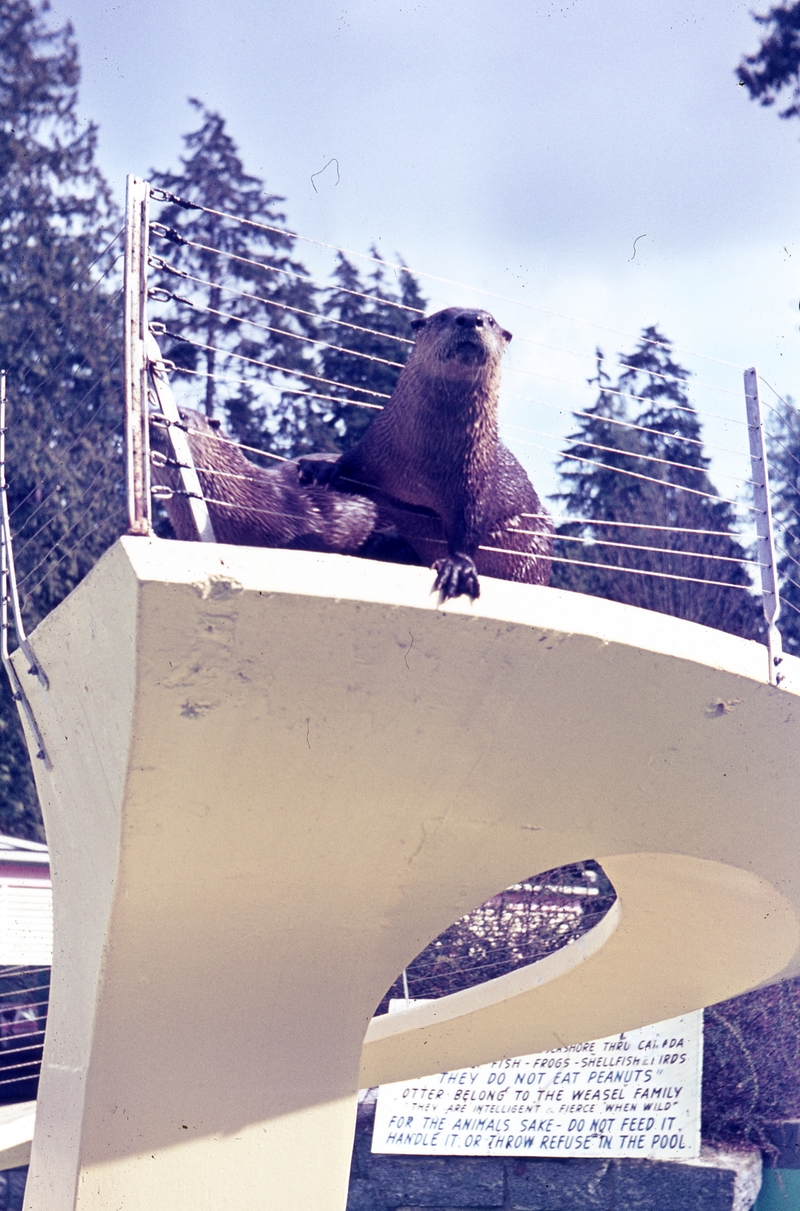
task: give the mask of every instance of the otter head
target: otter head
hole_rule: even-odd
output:
[[[496,367],[513,334],[499,326],[491,314],[482,310],[447,308],[429,317],[411,322],[417,335],[415,348],[422,357],[434,358],[441,373],[458,375],[474,373],[484,367]]]

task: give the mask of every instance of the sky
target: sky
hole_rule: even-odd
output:
[[[738,61],[758,46],[759,31],[746,4],[723,0],[559,0],[494,0],[491,5],[468,0],[299,0],[295,4],[247,0],[117,0],[52,0],[53,21],[72,21],[82,55],[81,116],[99,124],[99,162],[122,201],[126,174],[178,168],[183,135],[198,124],[188,96],[223,114],[248,170],[284,198],[288,226],[311,239],[366,254],[374,243],[389,260],[399,254],[417,272],[432,310],[451,305],[483,305],[514,333],[504,376],[504,433],[543,494],[555,490],[555,455],[571,425],[569,409],[589,404],[596,346],[610,358],[632,351],[641,328],[656,323],[681,351],[677,358],[694,374],[693,399],[702,415],[720,490],[737,497],[747,473],[741,368],[754,365],[779,393],[800,396],[800,242],[797,236],[800,126],[752,102],[734,74]],[[317,273],[329,273],[332,254],[303,241],[298,252]]]

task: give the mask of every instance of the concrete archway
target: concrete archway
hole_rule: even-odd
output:
[[[767,685],[764,648],[693,624],[578,595],[484,579],[480,601],[434,608],[428,571],[331,556],[125,538],[31,637],[51,684],[33,700],[54,770],[37,770],[51,850],[55,908],[55,952],[49,1024],[28,1197],[38,1209],[172,1206],[194,1210],[228,1205],[342,1211],[357,1087],[608,1034],[693,1009],[799,970],[800,863],[795,842],[800,761],[800,673],[790,657],[782,689]],[[620,907],[571,951],[477,989],[370,1024],[372,1010],[401,967],[455,918],[529,873],[592,856],[600,859],[618,890]]]

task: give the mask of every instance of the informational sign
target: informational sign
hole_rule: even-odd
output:
[[[702,1063],[702,1010],[620,1035],[412,1081],[380,1086],[378,1095],[372,1146],[373,1153],[432,1155],[592,1157],[696,1158],[700,1151],[700,1102]]]

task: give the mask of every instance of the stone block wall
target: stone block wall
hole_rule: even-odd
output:
[[[370,1153],[375,1104],[367,1102],[359,1106],[347,1211],[483,1211],[486,1207],[508,1211],[750,1211],[761,1185],[761,1156],[756,1149],[734,1152],[705,1148],[698,1163],[631,1160],[555,1159],[538,1158],[406,1157]]]
[[[375,1102],[359,1105],[347,1207],[347,1211],[482,1211],[491,1207],[500,1211],[750,1211],[761,1185],[761,1156],[755,1148],[739,1152],[705,1148],[699,1163],[630,1160],[481,1158],[463,1157],[411,1157],[371,1154]],[[0,1211],[22,1211],[27,1167],[0,1171]],[[800,1124],[775,1124],[774,1141],[782,1150],[778,1164],[790,1168],[800,1153]]]
[[[765,1161],[771,1167],[781,1169],[800,1169],[800,1120],[788,1120],[783,1122],[768,1124],[766,1133],[768,1140],[776,1150],[775,1154],[767,1157]]]

